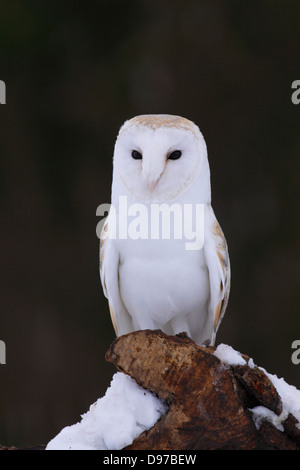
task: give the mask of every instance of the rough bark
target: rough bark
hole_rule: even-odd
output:
[[[214,348],[198,346],[184,334],[169,336],[158,330],[144,330],[128,334],[117,338],[110,347],[105,358],[114,363],[119,370],[135,379],[138,384],[149,390],[168,403],[169,407],[167,413],[161,417],[153,427],[136,438],[126,450],[184,450],[207,449],[300,449],[300,432],[297,427],[298,421],[290,414],[284,424],[284,433],[265,420],[258,430],[254,423],[249,408],[260,405],[268,408],[279,416],[282,410],[281,400],[273,384],[260,368],[245,365],[229,366],[221,362],[214,354]],[[242,356],[248,361],[248,356]]]
[[[132,377],[140,385],[154,393],[168,404],[168,410],[151,429],[141,434],[124,450],[180,450],[231,449],[242,450],[263,449],[300,450],[300,426],[298,420],[290,413],[283,423],[284,431],[280,431],[267,421],[263,421],[258,430],[255,426],[250,409],[261,404],[279,416],[282,411],[281,399],[272,383],[261,368],[244,365],[228,365],[221,362],[214,354],[215,349],[211,347],[198,346],[183,333],[175,336],[169,336],[158,330],[143,330],[118,337],[112,344],[106,354],[106,359],[114,363],[118,370]],[[45,450],[45,445],[38,445],[25,450]],[[15,446],[5,447],[0,445],[0,450],[18,450]],[[243,354],[244,359],[248,364],[249,357]]]

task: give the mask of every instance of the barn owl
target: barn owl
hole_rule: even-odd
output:
[[[126,121],[120,129],[114,148],[111,202],[111,210],[103,226],[100,244],[100,274],[103,290],[107,299],[113,325],[117,336],[144,329],[160,329],[171,336],[184,332],[198,344],[214,344],[217,331],[226,309],[230,288],[230,264],[226,240],[211,205],[210,172],[205,141],[197,125],[183,117],[164,114],[151,115],[140,115]],[[142,237],[121,235],[115,230],[130,212],[122,213],[120,201],[125,202],[127,209],[139,205],[151,213],[152,207],[161,205],[178,208],[201,207],[203,217],[196,222],[195,232],[203,232],[203,244],[188,249],[185,237],[175,237],[174,233],[179,227],[171,228],[169,239],[152,235]],[[144,218],[140,233],[150,220]],[[113,223],[114,231],[109,231]]]

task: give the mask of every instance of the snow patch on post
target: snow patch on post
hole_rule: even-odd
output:
[[[46,450],[119,450],[131,444],[134,439],[144,431],[150,429],[156,422],[167,410],[166,404],[151,393],[141,387],[130,377],[118,371],[113,377],[110,387],[107,390],[105,396],[99,399],[91,405],[89,411],[81,416],[82,420],[74,425],[65,427],[61,432],[48,443]]]
[[[253,413],[253,418],[256,428],[259,429],[263,421],[266,420],[283,433],[284,429],[283,423],[291,413],[298,421],[300,424],[300,390],[293,386],[288,384],[283,378],[279,378],[275,375],[268,373],[264,368],[260,367],[258,369],[262,370],[272,383],[281,399],[283,408],[282,412],[278,417],[274,412],[263,406],[257,406],[249,410]],[[252,358],[249,358],[248,362],[243,358],[241,354],[230,346],[221,343],[215,350],[214,355],[218,357],[220,361],[228,365],[234,366],[235,365],[247,365],[252,368],[256,366],[255,365]],[[300,425],[296,425],[298,429],[300,429]]]

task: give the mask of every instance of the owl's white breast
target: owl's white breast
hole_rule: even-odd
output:
[[[209,292],[208,274],[203,255],[203,250],[193,251],[186,250],[184,240],[117,240],[118,250],[120,254],[119,277],[120,290],[122,299],[133,320],[133,324],[136,329],[155,328],[165,326],[165,330],[172,334],[178,333],[168,324],[179,316],[183,319],[186,315],[190,317],[189,322],[193,322],[193,316],[199,320],[199,314],[203,313],[203,319],[205,319]]]

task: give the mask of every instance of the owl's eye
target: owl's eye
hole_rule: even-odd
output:
[[[142,159],[142,154],[138,151],[137,150],[133,150],[131,153],[132,158],[137,160]]]
[[[171,152],[168,157],[168,159],[172,160],[176,160],[180,158],[182,154],[183,153],[179,150],[174,150],[176,151]]]

